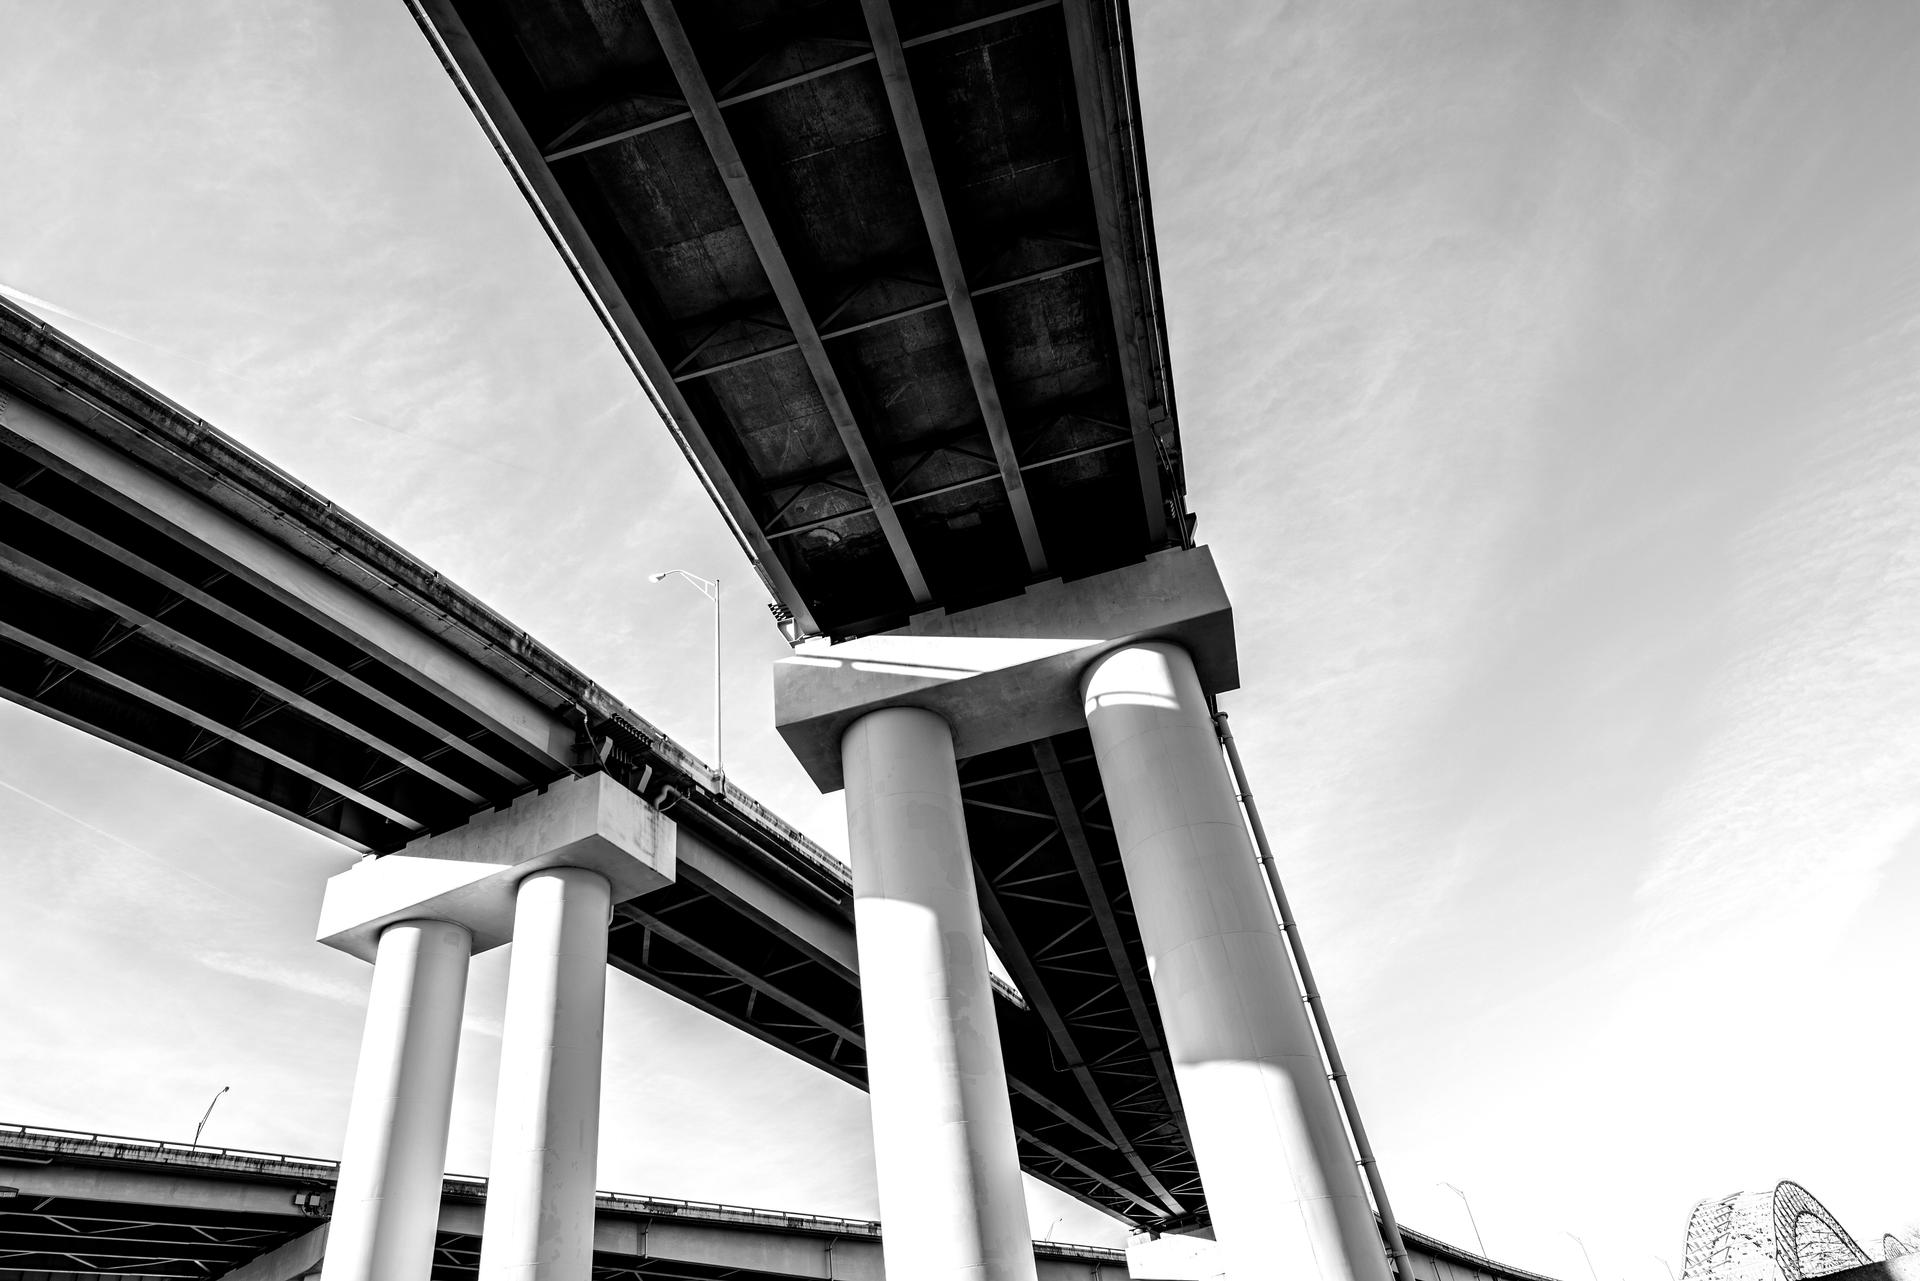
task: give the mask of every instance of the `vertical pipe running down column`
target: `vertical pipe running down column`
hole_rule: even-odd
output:
[[[387,925],[378,939],[372,984],[322,1272],[323,1281],[393,1281],[428,1277],[439,1215],[458,1045],[472,936],[460,925],[434,920],[410,920]]]
[[[901,707],[869,712],[846,730],[842,743],[875,1156],[886,1276],[930,1281],[1034,1281],[1035,1265],[950,727],[930,710]]]
[[[589,1281],[591,1271],[611,885],[599,872],[558,866],[529,874],[518,884],[490,1168],[478,1273],[482,1281]]]
[[[1373,1199],[1387,1247],[1401,1281],[1415,1281],[1412,1264],[1364,1126],[1332,1029],[1271,851],[1271,847],[1251,791],[1225,712],[1216,712],[1213,718],[1232,772],[1239,801],[1247,817],[1256,848],[1303,991],[1303,1000],[1312,1014],[1325,1057],[1329,1079],[1334,1083],[1356,1152],[1357,1162],[1365,1177]]]

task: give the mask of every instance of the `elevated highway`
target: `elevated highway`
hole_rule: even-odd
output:
[[[12,1281],[71,1281],[107,1277],[184,1281],[294,1281],[315,1275],[322,1262],[338,1164],[324,1159],[0,1124],[0,1277]],[[880,1222],[668,1198],[601,1192],[596,1198],[595,1281],[813,1281],[881,1281]],[[444,1179],[432,1281],[473,1281],[486,1180],[454,1174]],[[1131,1273],[1123,1250],[1043,1240],[1032,1243],[1039,1277],[1052,1281],[1152,1281],[1153,1273]],[[1410,1231],[1416,1281],[1552,1281]]]
[[[360,850],[383,854],[576,774],[606,773],[663,808],[678,826],[679,877],[673,885],[619,905],[608,940],[611,964],[857,1087],[867,1082],[849,870],[536,640],[314,492],[30,314],[0,299],[0,695],[132,750]],[[1041,1012],[1004,985],[995,998],[1026,1169],[1094,1206],[1157,1227],[1168,1216],[1055,1048]]]
[[[1414,1280],[1378,1179],[1364,1183],[1348,1143],[1360,1120],[1334,1093],[1315,1029],[1219,750],[1215,697],[1239,685],[1231,602],[1187,508],[1125,0],[712,0],[408,0],[424,33],[765,583],[794,654],[776,669],[776,726],[822,790],[846,790],[853,863],[850,876],[533,640],[205,424],[17,313],[0,316],[0,376],[22,399],[0,411],[3,692],[383,857],[333,880],[321,937],[377,962],[329,1281],[372,1281],[427,1256],[468,954],[515,938],[495,1133],[489,1276],[577,1281],[588,1247],[606,960],[870,1089],[887,1254],[895,1273],[1015,1281],[1034,1278],[1020,1169],[1150,1231],[1213,1225],[1238,1274],[1362,1281]],[[1006,961],[1014,988],[990,982],[983,934]]]
[[[1126,7],[1083,0],[939,0],[935,3],[638,4],[613,7],[514,0],[409,0],[423,31],[775,599],[791,641],[857,638],[1138,566],[1153,553],[1192,547]],[[1024,1088],[1026,1050],[1004,1042],[1023,1166],[1141,1226],[1204,1225],[1210,1217],[1092,745],[1076,706],[1036,735],[1016,699],[998,741],[961,741],[960,782],[983,928],[1039,1023],[1046,1061],[1065,1067],[1083,1127],[1065,1145]],[[840,718],[808,764],[825,788],[838,787]],[[1237,684],[1229,639],[1210,651],[1212,688]]]
[[[324,1160],[0,1124],[0,1277],[13,1281],[122,1277],[175,1281],[294,1281],[317,1274],[323,1261],[338,1165]],[[595,1197],[593,1276],[598,1281],[881,1281],[881,1225],[874,1221],[603,1192]],[[487,1184],[484,1179],[451,1175],[444,1181],[434,1249],[432,1281],[473,1281]],[[1049,1281],[1128,1281],[1125,1251],[1038,1240],[1033,1245],[1039,1276]]]

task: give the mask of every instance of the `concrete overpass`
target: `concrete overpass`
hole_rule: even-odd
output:
[[[1219,753],[1214,697],[1239,685],[1231,607],[1207,549],[1194,545],[1153,235],[1146,152],[1125,0],[786,1],[407,0],[430,44],[776,600],[799,651],[776,670],[776,724],[822,790],[846,789],[882,1214],[942,1260],[932,1275],[1024,1280],[1025,1213],[1017,1178],[1020,1122],[1010,1113],[980,931],[986,929],[1125,1169],[1099,1196],[1135,1222],[1211,1221],[1247,1276],[1273,1269],[1336,1281],[1388,1281],[1375,1205],[1400,1256],[1383,1184],[1356,1172],[1349,1132],[1372,1172],[1356,1110],[1335,1095],[1280,932]]]
[[[0,696],[104,738],[362,851],[386,853],[576,775],[605,775],[664,810],[676,825],[677,880],[619,905],[608,937],[609,963],[857,1087],[868,1082],[849,870],[529,635],[323,498],[32,315],[0,299]],[[1044,1018],[1005,984],[995,994],[1025,1169],[1086,1202],[1158,1227],[1163,1216],[1072,1072],[1057,1060]]]
[[[294,1281],[318,1274],[324,1258],[338,1165],[318,1159],[0,1124],[0,1277],[15,1281],[74,1281],[111,1276],[200,1281]],[[873,1221],[603,1192],[595,1195],[592,1275],[601,1281],[881,1281],[881,1225]],[[435,1281],[472,1281],[476,1268],[487,1185],[484,1179],[450,1175],[442,1182],[431,1275]],[[1039,1275],[1049,1281],[1128,1281],[1123,1250],[1037,1240],[1032,1244]]]
[[[525,634],[315,494],[31,315],[0,301],[0,693],[361,849],[404,848],[415,823],[459,830],[460,819],[420,808],[430,774],[399,784],[410,759],[461,776],[486,804],[462,801],[469,818],[578,773],[612,776],[676,819],[677,880],[620,906],[608,932],[609,963],[859,1086],[867,1077],[848,870]],[[0,1134],[0,1275],[216,1275],[289,1244],[325,1216],[337,1167],[330,1162],[11,1127]],[[1059,1062],[1049,1022],[1015,990],[998,984],[994,1004],[1026,1169],[1096,1205],[1131,1207],[1123,1166],[1075,1073]],[[478,1181],[436,1178],[435,1276],[471,1267]],[[1545,1281],[1409,1231],[1416,1281]],[[767,1212],[641,1199],[656,1218],[767,1226]],[[805,1240],[877,1241],[877,1226],[806,1216],[773,1216]],[[1073,804],[1109,878],[1117,861],[1099,800]],[[175,1272],[140,1262],[120,1247],[190,1247],[191,1270]],[[350,781],[409,820],[397,833],[345,790],[345,763],[360,771]],[[109,1253],[53,1260],[40,1247],[80,1235]],[[634,1199],[596,1198],[596,1241],[605,1215],[633,1214]],[[1085,753],[1059,760],[1079,786],[1097,785]],[[992,784],[1045,785],[1048,774],[1018,766]],[[1194,1225],[1138,1214],[1134,1223],[1153,1232]],[[1113,1271],[1115,1259],[1088,1250],[1076,1257]],[[121,1180],[96,1187],[54,1179]]]
[[[316,1275],[322,1262],[338,1164],[320,1159],[0,1123],[0,1277],[12,1281],[89,1281],[104,1277],[168,1279],[172,1281],[295,1281]],[[879,1281],[883,1276],[880,1222],[675,1199],[602,1192],[595,1197],[594,1277],[599,1281]],[[433,1281],[469,1281],[475,1275],[486,1180],[450,1175],[443,1181],[432,1271]],[[1051,1241],[1033,1242],[1038,1277],[1053,1281],[1152,1281],[1162,1273],[1130,1271],[1124,1250]],[[1551,1281],[1537,1274],[1503,1265],[1416,1232],[1408,1232],[1417,1281]]]
[[[1379,1182],[1364,1185],[1348,1140],[1363,1133],[1300,998],[1305,956],[1280,933],[1215,732],[1215,697],[1239,684],[1230,601],[1187,509],[1124,0],[838,2],[411,0],[423,30],[770,590],[794,653],[776,672],[777,727],[821,788],[847,790],[851,877],[524,633],[217,432],[24,315],[0,312],[0,488],[0,691],[380,856],[333,882],[321,936],[377,964],[327,1281],[414,1275],[432,1246],[466,957],[514,939],[487,1239],[489,1281],[583,1277],[590,1253],[604,966],[610,961],[869,1089],[894,1273],[1020,1281],[1034,1276],[1020,1169],[1151,1231],[1214,1224],[1239,1274],[1388,1281],[1377,1204],[1402,1278],[1413,1281]],[[989,981],[983,933],[1008,963],[1017,993]]]

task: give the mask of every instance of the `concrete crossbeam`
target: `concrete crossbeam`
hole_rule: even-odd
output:
[[[1079,729],[1085,724],[1077,687],[1081,674],[1098,655],[1119,645],[1155,640],[1175,641],[1193,656],[1205,687],[1216,693],[1239,686],[1231,605],[1207,547],[1158,552],[1137,564],[1074,581],[1053,580],[1035,585],[1018,597],[952,613],[926,612],[895,631],[839,642],[809,641],[775,664],[776,727],[822,791],[843,787],[840,745],[846,729],[862,715],[881,708],[907,705],[933,711],[951,726],[959,759]]]
[[[329,880],[317,935],[321,942],[371,961],[382,929],[407,919],[444,920],[470,929],[476,954],[502,944],[512,938],[516,885],[537,871],[560,866],[593,870],[608,879],[616,902],[643,894],[675,880],[678,842],[674,822],[604,773],[559,781],[540,792],[521,797],[505,810],[481,812],[461,827],[409,843],[402,853],[364,861]]]

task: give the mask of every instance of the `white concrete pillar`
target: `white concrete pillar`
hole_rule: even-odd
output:
[[[1383,1248],[1224,764],[1192,659],[1177,645],[1156,641],[1112,651],[1091,665],[1081,684],[1084,706],[1214,1226],[1235,1281],[1272,1277],[1306,1281],[1390,1281]]]
[[[373,979],[323,1267],[323,1281],[428,1281],[440,1206],[456,1062],[471,944],[470,932],[464,926],[436,920],[405,920],[386,926],[378,938]]]
[[[591,1271],[601,1083],[608,928],[612,902],[610,882],[600,872],[556,866],[530,874],[518,883],[479,1274],[482,1281],[588,1281]]]
[[[1034,1281],[1035,1266],[951,733],[939,715],[916,708],[890,708],[866,714],[847,730],[842,741],[872,1119],[886,1274],[932,1281]]]

